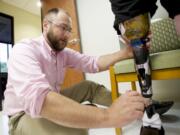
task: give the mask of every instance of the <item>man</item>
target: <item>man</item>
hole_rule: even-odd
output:
[[[5,92],[4,111],[10,118],[9,121],[10,135],[20,135],[18,134],[28,135],[84,135],[88,134],[86,129],[89,128],[114,127],[121,127],[137,119],[141,119],[143,114],[144,108],[146,101],[139,93],[130,91],[126,93],[119,98],[111,105],[111,96],[105,87],[90,81],[85,81],[65,90],[61,90],[59,86],[64,80],[65,67],[69,67],[81,70],[85,72],[100,72],[108,69],[108,67],[118,61],[132,57],[132,51],[130,47],[124,49],[111,54],[104,55],[99,57],[94,57],[79,53],[66,47],[71,34],[72,21],[68,13],[62,9],[53,8],[48,12],[43,21],[43,34],[41,37],[34,39],[30,39],[24,40],[14,46],[13,50],[8,63],[8,84]],[[103,105],[110,106],[109,108],[105,109],[79,104],[84,101],[87,101]]]

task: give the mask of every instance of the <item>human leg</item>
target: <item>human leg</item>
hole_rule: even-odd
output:
[[[9,134],[12,135],[88,135],[88,130],[86,129],[82,129],[72,128],[61,126],[43,118],[32,118],[28,115],[23,112],[18,114],[17,114],[13,116],[9,119]]]
[[[180,1],[178,0],[172,0],[174,1],[170,0],[160,0],[160,1],[162,5],[167,11],[169,14],[169,18],[170,16],[173,20],[174,18],[175,26],[176,30],[178,35],[180,36]]]
[[[60,93],[65,96],[70,98],[80,103],[84,102],[85,101],[89,101],[90,103],[94,103],[106,106],[110,106],[112,102],[111,94],[109,90],[102,85],[99,84],[91,81],[82,81],[82,82],[75,85],[69,88],[63,90],[62,89]]]
[[[32,118],[28,115],[23,112],[22,112],[11,117],[9,121],[10,135],[88,135],[88,130],[86,129],[80,129],[64,127],[42,118]],[[88,101],[92,103],[95,103],[103,105],[108,106],[112,103],[111,97],[111,93],[102,85],[95,83],[91,81],[84,81],[80,83],[69,88],[65,89],[60,92],[61,94],[74,100],[80,103],[84,101]]]

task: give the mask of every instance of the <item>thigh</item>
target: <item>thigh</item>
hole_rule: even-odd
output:
[[[82,81],[82,82],[75,85],[69,88],[63,90],[62,89],[60,93],[65,96],[70,98],[80,103],[86,101],[88,101],[92,103],[95,103],[107,106],[109,106],[112,102],[111,94],[109,90],[102,85],[99,84],[92,81]]]
[[[11,134],[9,135],[88,135],[88,131],[87,129],[83,129],[71,128],[61,126],[45,119],[41,118],[32,118],[28,115],[24,114],[23,116],[20,116],[20,118],[16,118],[17,121],[16,124],[12,130],[11,128]]]
[[[167,11],[168,12],[170,17],[173,18],[177,15],[180,14],[180,7],[179,9],[180,4],[180,0],[172,0],[174,1],[170,0],[160,0],[161,4]]]

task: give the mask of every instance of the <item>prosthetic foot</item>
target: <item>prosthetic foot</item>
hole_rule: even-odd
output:
[[[153,100],[152,102],[153,106],[154,104],[155,112],[157,112],[160,116],[164,114],[169,110],[171,110],[169,109],[173,106],[174,102],[175,101],[161,101],[161,102]]]

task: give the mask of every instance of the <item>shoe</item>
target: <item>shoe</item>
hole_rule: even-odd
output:
[[[163,127],[160,128],[162,129],[155,128],[148,126],[149,127],[142,126],[140,131],[140,135],[165,135],[165,132]]]
[[[163,115],[165,113],[173,106],[174,102],[175,101],[161,101],[161,102],[153,100],[153,104],[155,108],[155,110],[159,115]]]
[[[88,105],[92,106],[97,107],[97,105],[92,103],[88,101],[85,101],[80,104],[87,105]]]

